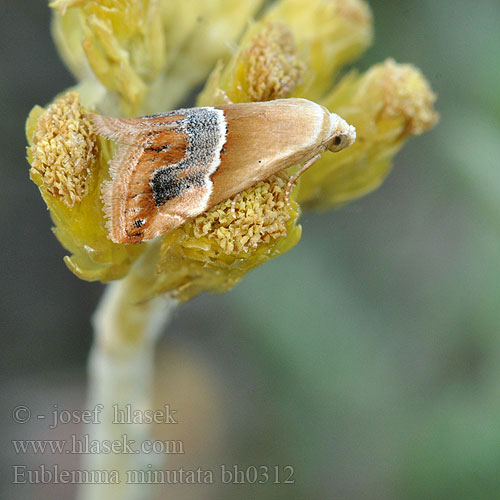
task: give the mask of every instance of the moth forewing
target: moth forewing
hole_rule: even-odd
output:
[[[214,205],[286,168],[314,156],[319,148],[330,132],[330,124],[329,113],[322,106],[303,99],[284,99],[259,103],[245,103],[222,106],[227,122],[227,140],[221,156],[221,166],[212,177],[213,185],[210,201]]]

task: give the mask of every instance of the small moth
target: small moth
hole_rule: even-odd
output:
[[[290,98],[265,102],[230,104],[214,107],[197,107],[137,118],[114,118],[93,114],[91,117],[98,133],[118,143],[119,147],[110,164],[110,181],[103,182],[102,195],[110,240],[117,243],[135,243],[150,240],[178,226],[208,209],[288,167],[301,163],[302,167],[289,183],[289,188],[300,174],[315,162],[326,149],[335,152],[345,149],[354,142],[356,135],[355,128],[321,105],[304,99]]]

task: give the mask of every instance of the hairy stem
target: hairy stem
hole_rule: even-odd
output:
[[[138,304],[134,299],[143,284],[141,279],[146,266],[150,265],[151,250],[144,255],[125,279],[110,284],[104,294],[94,316],[95,337],[89,360],[89,382],[88,407],[97,416],[85,431],[90,441],[100,444],[109,441],[120,443],[117,453],[92,453],[85,455],[81,468],[85,471],[103,471],[111,481],[117,477],[120,484],[85,484],[80,488],[79,500],[117,499],[124,500],[150,499],[149,489],[144,485],[127,484],[127,470],[145,470],[152,462],[153,456],[135,452],[144,441],[151,438],[151,425],[127,422],[127,413],[153,409],[152,394],[154,375],[154,354],[156,342],[177,303],[172,297],[159,297]]]

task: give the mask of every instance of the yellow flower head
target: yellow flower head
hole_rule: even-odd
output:
[[[301,230],[297,223],[299,212],[298,204],[292,201],[289,207],[285,195],[289,176],[284,172],[258,184],[254,188],[244,191],[235,198],[234,205],[232,200],[226,201],[165,235],[162,239],[157,279],[153,288],[154,294],[168,291],[182,302],[206,290],[221,293],[231,288],[250,270],[294,246],[300,240]]]
[[[212,0],[204,2],[197,0],[54,0],[50,5],[54,9],[53,26],[54,37],[65,62],[80,81],[98,79],[101,85],[107,90],[99,104],[104,110],[112,111],[111,99],[116,111],[129,116],[153,113],[160,109],[167,110],[177,105],[189,93],[190,89],[200,83],[218,59],[229,53],[229,44],[236,40],[251,16],[259,9],[263,0]]]
[[[373,25],[371,12],[366,2],[361,0],[283,0],[273,3],[267,12],[263,15],[262,22],[279,22],[285,24],[294,36],[300,58],[305,67],[303,83],[295,90],[293,96],[304,97],[314,101],[319,100],[323,94],[331,89],[333,79],[341,68],[355,59],[370,45],[373,38]]]
[[[223,103],[221,90],[234,102],[252,102],[265,101],[287,97],[302,80],[305,66],[298,56],[294,36],[288,27],[284,24],[276,22],[254,24],[248,29],[242,40],[238,51],[223,69],[221,63],[214,71],[198,99],[198,105],[207,105],[216,102]]]
[[[285,25],[278,23],[269,23],[253,38],[251,44],[245,51],[246,60],[242,61],[242,70],[245,74],[245,82],[250,101],[267,101],[286,97],[302,80],[304,69],[304,65],[297,56],[295,41],[293,35]]]
[[[132,2],[125,0],[56,0],[50,5],[57,10],[54,29],[60,46],[67,47],[66,36],[72,47],[77,47],[75,64],[71,64],[77,76],[85,74],[80,66],[85,63],[80,50],[85,53],[86,60],[95,75],[106,88],[117,93],[123,110],[127,112],[136,112],[142,103],[147,93],[148,85],[158,73],[162,67],[165,48],[165,41],[161,23],[160,7],[158,1],[140,0]],[[72,51],[62,49],[66,60],[73,61]]]
[[[183,301],[205,291],[222,292],[234,286],[248,271],[293,247],[300,240],[299,207],[327,208],[344,203],[376,188],[391,168],[392,158],[409,136],[417,135],[432,127],[438,119],[433,107],[435,97],[424,77],[416,68],[389,60],[360,75],[352,71],[334,86],[334,80],[342,67],[353,60],[372,42],[373,26],[370,10],[363,0],[276,0],[254,22],[252,18],[263,4],[263,0],[214,0],[206,3],[195,0],[55,0],[54,35],[67,64],[80,81],[76,88],[45,109],[36,106],[28,119],[27,130],[32,179],[38,186],[54,220],[56,236],[72,255],[65,259],[70,269],[83,279],[107,281],[125,276],[136,261],[141,273],[132,297],[139,302],[166,292]],[[221,105],[228,97],[234,102],[256,102],[288,97],[304,97],[318,102],[356,126],[358,139],[352,148],[335,154],[327,153],[301,177],[288,205],[286,197],[287,186],[298,165],[278,174],[224,202],[149,243],[138,245],[113,244],[107,237],[100,192],[103,181],[109,179],[108,163],[116,146],[96,135],[76,94],[90,110],[115,116],[147,114],[172,110],[213,69],[197,100],[197,105]]]
[[[42,196],[49,209],[55,226],[54,231],[60,242],[72,255],[65,258],[65,262],[72,271],[83,279],[107,281],[123,277],[128,271],[132,263],[141,252],[143,246],[116,245],[108,239],[103,217],[100,190],[101,183],[107,175],[107,162],[111,155],[108,145],[95,135],[91,124],[79,102],[78,94],[70,92],[58,99],[45,110],[38,106],[33,109],[28,119],[26,130],[29,144],[28,159],[32,166],[30,172],[31,178],[39,188]]]
[[[433,127],[439,118],[433,107],[436,98],[428,83],[418,69],[410,65],[400,65],[390,59],[383,63],[375,66],[362,75],[358,75],[354,72],[349,74],[322,100],[322,104],[337,112],[356,127],[357,139],[354,145],[348,150],[335,155],[324,155],[313,169],[308,170],[303,176],[298,195],[299,202],[308,208],[319,209],[331,208],[345,203],[368,193],[378,187],[388,174],[392,166],[392,159],[409,137],[420,134]]]
[[[97,137],[94,133],[90,122],[83,114],[78,101],[78,95],[74,93],[68,93],[60,100],[49,106],[45,113],[41,108],[36,108],[36,115],[40,113],[32,139],[31,153],[32,157],[32,167],[30,171],[31,178],[52,196],[59,199],[68,207],[72,207],[77,203],[81,202],[92,179],[92,171],[96,161],[97,151]]]

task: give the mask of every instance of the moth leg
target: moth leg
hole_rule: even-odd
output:
[[[318,160],[320,159],[322,153],[319,153],[313,157],[306,162],[289,180],[287,184],[285,196],[287,205],[290,209],[291,205],[290,200],[290,196],[291,190],[294,185],[300,176],[301,175]]]
[[[241,195],[241,193],[237,193],[233,198],[232,200],[231,207],[231,213],[234,219],[235,217],[236,219],[236,209],[235,211],[237,201],[240,199]]]
[[[227,104],[234,104],[233,101],[232,101],[224,90],[220,88],[217,88],[217,94],[219,94],[226,103]]]

